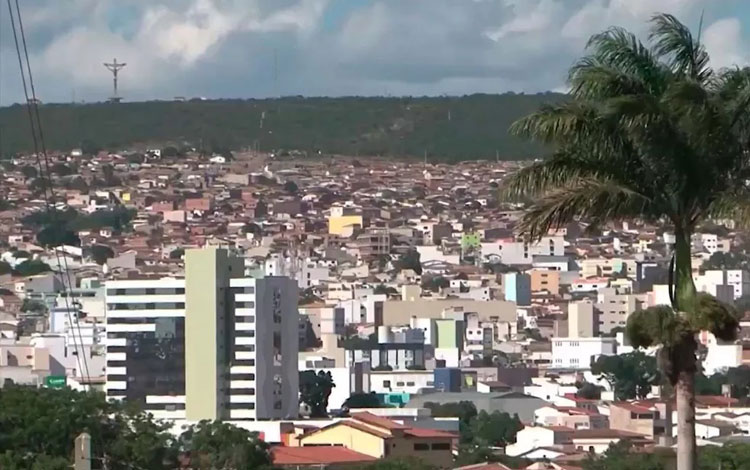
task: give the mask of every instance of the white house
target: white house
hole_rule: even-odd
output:
[[[551,339],[552,345],[552,355],[553,359],[552,368],[563,369],[590,369],[592,361],[603,355],[616,355],[616,350],[617,342],[616,338],[607,337],[579,338],[567,338],[557,337]]]

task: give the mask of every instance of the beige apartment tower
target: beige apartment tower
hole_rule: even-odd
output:
[[[568,307],[568,337],[575,338],[590,338],[595,336],[598,330],[596,322],[596,318],[593,304],[588,302],[582,302],[571,302]]]

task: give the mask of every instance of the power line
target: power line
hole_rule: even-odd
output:
[[[15,0],[16,11],[19,27],[17,32],[11,0],[7,0],[7,4],[9,13],[22,83],[30,125],[36,162],[42,182],[43,195],[48,215],[53,215],[50,197],[47,193],[48,190],[54,196],[49,168],[49,161],[43,134],[31,68],[29,62],[27,45],[18,0]],[[61,263],[58,249],[53,249],[57,262],[58,268],[64,269],[62,281],[64,290],[66,291],[65,300],[67,316],[73,332],[73,344],[76,352],[78,367],[90,384],[90,375],[85,350],[82,355],[83,341],[77,314],[74,322],[71,314],[69,300],[72,296],[72,288],[69,288],[70,279],[67,259],[64,255]],[[30,101],[26,77],[24,69],[24,58],[26,61],[26,67],[29,77],[28,83],[31,89],[32,96]],[[23,47],[24,57],[22,57],[18,37],[20,31]],[[76,338],[76,328],[81,343],[80,350]],[[44,169],[40,155],[40,146],[44,157]],[[83,357],[83,369],[81,365],[81,357]],[[45,168],[47,183],[45,184]]]
[[[19,0],[15,0],[17,17],[21,35],[25,59],[27,67],[30,88],[32,93],[32,102],[34,110],[44,162],[51,195],[54,196],[54,190],[52,186],[52,181],[49,162],[41,121],[39,110],[39,102],[36,96],[32,72],[30,64],[22,17],[19,5]],[[90,372],[83,342],[78,314],[71,320],[70,300],[72,297],[72,286],[70,278],[70,272],[67,261],[67,257],[63,254],[64,271],[63,284],[63,288],[66,292],[65,301],[65,307],[72,327],[74,327],[73,334],[75,340],[75,331],[77,330],[81,348],[83,351],[83,359],[87,381],[90,383]],[[60,268],[60,259],[58,251],[54,250],[58,264]],[[47,210],[50,211],[50,204],[47,200]],[[71,321],[75,319],[75,326]]]

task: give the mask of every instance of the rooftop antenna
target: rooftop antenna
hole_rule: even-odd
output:
[[[118,63],[116,57],[112,63],[106,63],[102,64],[113,74],[113,96],[108,101],[118,103],[123,99],[118,96],[118,72],[128,64],[124,63]]]

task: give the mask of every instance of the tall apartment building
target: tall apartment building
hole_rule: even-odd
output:
[[[232,256],[224,249],[211,248],[186,251],[186,278],[112,281],[107,283],[107,393],[109,397],[139,402],[147,410],[159,418],[195,421],[205,419],[248,420],[295,417],[298,409],[297,332],[298,322],[296,281],[284,277],[244,278],[243,260]]]

